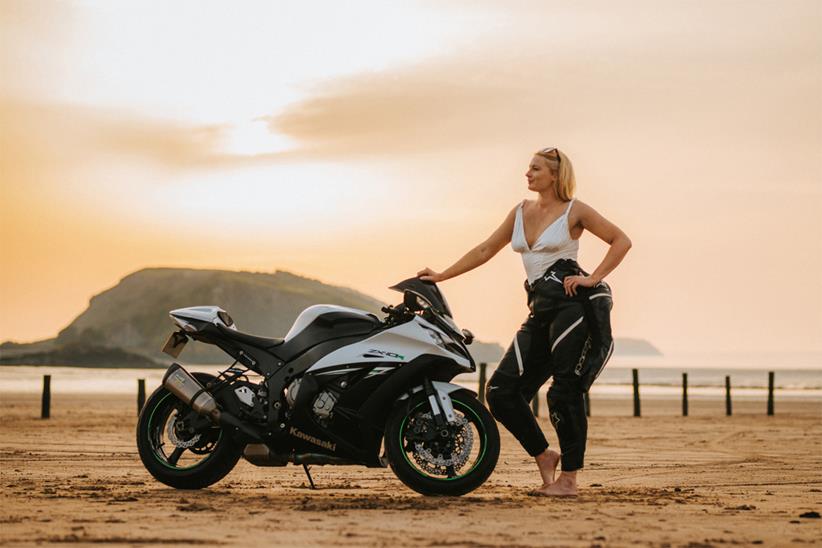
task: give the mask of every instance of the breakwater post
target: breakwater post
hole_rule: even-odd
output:
[[[774,416],[774,372],[768,372],[768,388],[767,411],[767,416]]]
[[[682,416],[688,416],[688,396],[687,392],[688,384],[688,378],[687,373],[682,373],[682,390],[683,388],[682,397]]]
[[[730,376],[725,376],[725,390],[726,412],[726,416],[731,416],[732,414],[731,391],[731,387]]]
[[[479,375],[478,398],[481,403],[485,404],[485,389],[487,380],[486,375],[487,363],[482,361],[479,365]]]
[[[50,394],[51,375],[43,375],[43,385],[41,405],[41,419],[48,419],[50,416],[50,412],[51,392]]]
[[[142,409],[145,404],[146,396],[145,383],[145,379],[138,379],[137,402],[137,414],[139,415]]]
[[[639,386],[639,382],[638,369],[632,369],[633,385],[633,417],[640,417],[641,415],[640,405]]]

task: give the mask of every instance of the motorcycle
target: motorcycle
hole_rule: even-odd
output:
[[[182,308],[169,312],[176,327],[162,350],[176,359],[189,340],[215,345],[234,359],[234,363],[218,374],[190,373],[176,362],[166,371],[161,386],[150,396],[140,414],[137,426],[137,445],[143,465],[160,482],[179,489],[197,489],[209,486],[224,478],[242,458],[257,466],[302,465],[313,488],[309,465],[338,465],[389,466],[404,484],[423,495],[462,495],[476,489],[490,476],[498,460],[500,444],[496,421],[471,391],[450,382],[456,375],[477,370],[468,348],[474,335],[457,327],[447,302],[435,284],[414,277],[389,288],[403,293],[402,304],[382,308],[385,318],[357,309],[331,305],[314,305],[301,312],[283,339],[266,338],[239,332],[228,312],[216,306]]]

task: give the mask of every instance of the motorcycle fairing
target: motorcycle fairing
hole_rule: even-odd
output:
[[[220,324],[191,319],[191,327],[185,334],[198,341],[217,346],[242,364],[263,375],[270,376],[287,363],[295,363],[301,368],[306,361],[306,355],[313,362],[332,350],[362,339],[384,327],[379,321],[368,316],[352,315],[347,312],[332,311],[314,318],[312,322],[289,340],[264,338],[233,331]]]
[[[317,305],[306,310],[300,315],[287,336],[283,344],[271,351],[285,362],[293,360],[319,343],[335,339],[355,337],[363,338],[384,327],[382,323],[373,315],[354,309],[324,305]],[[305,312],[314,309],[311,314],[304,316]],[[299,326],[297,324],[309,320],[307,324]]]
[[[362,310],[346,307],[334,305],[321,304],[310,306],[301,312],[284,338],[285,341],[289,341],[298,335],[313,322],[322,316],[335,319],[348,318],[365,321],[369,323],[379,322],[378,318],[372,314]]]
[[[196,331],[198,322],[204,322],[236,330],[237,329],[233,321],[226,311],[218,306],[196,306],[177,309],[170,311],[169,314],[175,324],[187,331],[194,329]]]
[[[316,383],[314,393],[303,395],[301,386],[299,395],[308,400],[343,378],[349,384],[334,407],[334,417],[328,425],[321,425],[310,412],[310,406],[297,407],[288,423],[300,432],[296,435],[288,429],[285,436],[267,443],[273,452],[281,454],[291,451],[328,455],[373,467],[384,466],[379,457],[384,424],[395,402],[404,399],[403,394],[413,393],[423,389],[424,378],[440,378],[449,380],[462,369],[440,356],[430,355],[419,356],[401,367],[393,367],[385,375],[369,375],[371,370],[382,367],[389,368],[393,363],[363,364],[356,372],[350,368],[327,368],[319,374],[306,373],[302,379],[312,378],[311,384]],[[453,408],[450,404],[450,394],[464,388],[445,382],[435,381],[431,383],[435,388],[441,408],[449,409],[453,417]],[[307,440],[311,438],[334,444],[333,450],[326,444],[320,445]]]
[[[308,373],[316,373],[324,369],[341,365],[368,362],[373,360],[400,363],[408,362],[424,354],[436,355],[453,360],[468,370],[472,368],[472,362],[464,356],[448,349],[444,342],[451,338],[436,326],[416,315],[411,321],[383,330],[368,338],[340,348],[322,357],[308,369]]]

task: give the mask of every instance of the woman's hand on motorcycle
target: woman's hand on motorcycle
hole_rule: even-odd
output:
[[[424,281],[430,281],[436,283],[444,280],[442,274],[434,271],[427,267],[417,273],[417,277]]]
[[[592,287],[596,285],[597,281],[590,276],[583,276],[566,276],[563,280],[563,284],[566,295],[571,296],[576,296],[577,288],[580,287]]]

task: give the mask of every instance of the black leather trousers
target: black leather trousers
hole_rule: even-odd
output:
[[[565,296],[561,280],[566,276],[582,272],[574,260],[557,262],[536,285],[540,295],[526,283],[531,313],[519,329],[487,386],[486,397],[492,414],[512,433],[531,456],[537,456],[549,446],[531,410],[530,403],[540,387],[552,376],[553,381],[548,393],[549,417],[558,437],[562,455],[561,466],[562,471],[573,471],[583,468],[587,436],[587,419],[585,414],[583,393],[587,388],[581,368],[592,345],[588,320],[581,300]],[[545,285],[539,292],[539,284]]]

